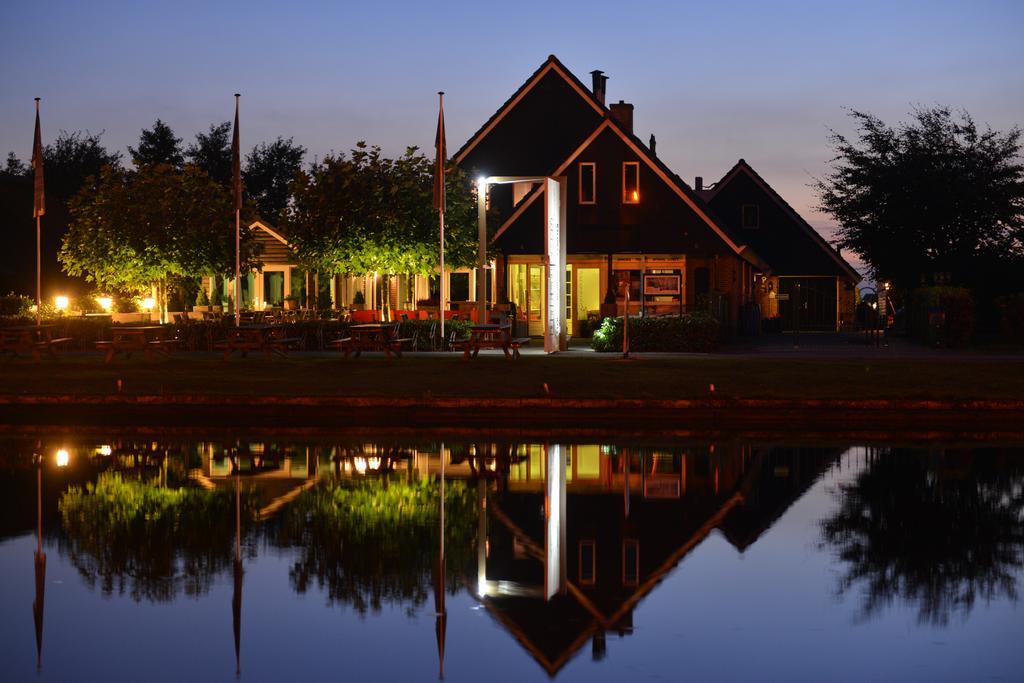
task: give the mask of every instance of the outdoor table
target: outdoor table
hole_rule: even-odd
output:
[[[401,351],[400,344],[395,343],[392,333],[395,327],[394,323],[368,323],[366,324],[352,325],[349,329],[351,336],[348,343],[343,343],[342,347],[347,358],[350,352],[354,352],[355,357],[359,357],[362,351],[383,351],[390,361],[392,353],[401,359]]]
[[[507,359],[512,359],[511,346],[511,326],[495,324],[477,324],[470,327],[470,337],[464,349],[464,360],[476,358],[481,348],[501,349]]]
[[[52,357],[56,357],[56,351],[64,344],[70,342],[72,338],[53,338],[54,325],[21,325],[7,327],[0,329],[0,351],[6,351],[13,356],[23,353],[31,353],[37,363],[41,357],[41,351],[45,351]]]
[[[301,342],[301,338],[288,338],[274,334],[279,330],[283,332],[284,328],[278,325],[266,324],[250,324],[228,328],[228,338],[215,345],[224,349],[224,360],[227,360],[234,351],[239,351],[242,357],[246,357],[249,351],[263,351],[268,359],[275,354],[283,357],[287,355],[288,345]]]
[[[154,351],[166,355],[178,340],[166,339],[168,329],[160,325],[123,326],[118,325],[111,327],[112,341],[96,341],[96,347],[101,350],[106,350],[105,363],[110,363],[117,353],[122,353],[129,359],[134,352],[143,352],[147,358],[151,358]]]

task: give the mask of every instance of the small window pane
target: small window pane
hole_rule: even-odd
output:
[[[742,228],[759,228],[759,209],[758,205],[742,205]]]
[[[596,202],[596,172],[594,163],[581,163],[579,166],[579,202],[582,204],[592,204]]]
[[[632,204],[639,203],[640,198],[639,191],[639,162],[625,162],[623,165],[623,203]]]

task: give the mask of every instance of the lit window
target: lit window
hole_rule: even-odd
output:
[[[744,229],[754,229],[759,228],[759,206],[755,204],[746,204],[741,206],[741,224]]]
[[[579,163],[579,204],[596,204],[596,164],[591,162]]]
[[[596,583],[596,543],[593,541],[579,541],[579,583],[585,585]]]
[[[623,203],[628,204],[636,204],[640,202],[639,185],[639,162],[623,162]]]

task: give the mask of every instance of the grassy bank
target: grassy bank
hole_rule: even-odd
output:
[[[497,357],[483,357],[464,363],[459,356],[410,356],[387,365],[382,358],[367,357],[345,361],[337,357],[305,357],[269,360],[255,358],[221,361],[219,356],[195,356],[156,360],[117,360],[108,366],[95,356],[66,357],[37,364],[23,359],[0,361],[0,394],[114,394],[119,380],[124,394],[206,394],[238,396],[324,396],[422,398],[426,397],[483,398],[534,398],[549,395],[562,398],[643,399],[739,398],[744,399],[929,399],[948,400],[1024,398],[1024,361],[950,360],[862,360],[701,357],[677,357],[624,361],[611,357],[525,357],[513,364]]]

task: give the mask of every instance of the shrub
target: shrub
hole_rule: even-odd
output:
[[[200,288],[195,299],[194,305],[197,306],[205,307],[210,305],[210,300],[207,292],[205,288],[200,287]]]
[[[961,348],[969,345],[974,331],[974,300],[970,291],[964,288],[943,286],[914,289],[908,298],[908,330],[913,337],[930,345],[936,345],[954,348]]]
[[[706,313],[649,317],[630,317],[629,323],[630,351],[711,352],[720,345],[720,324],[718,319]],[[594,332],[591,344],[596,351],[613,352],[621,350],[623,341],[623,317],[604,319],[599,329]]]
[[[26,317],[32,314],[31,310],[35,300],[29,297],[12,293],[7,294],[7,295],[0,297],[0,316],[19,317]]]

